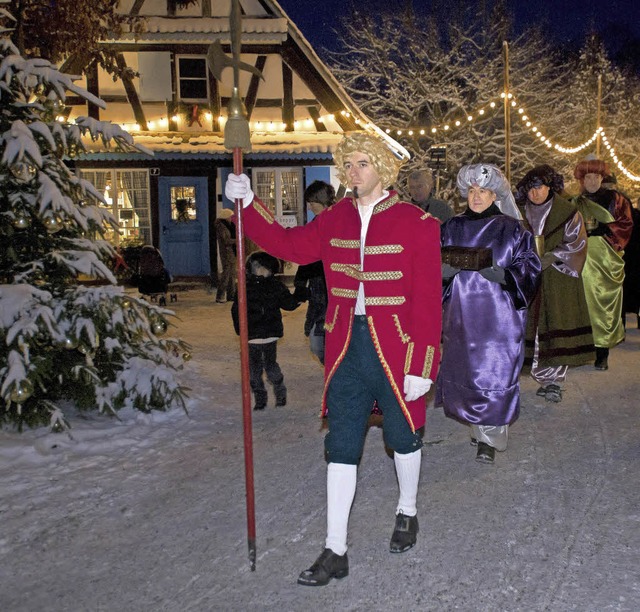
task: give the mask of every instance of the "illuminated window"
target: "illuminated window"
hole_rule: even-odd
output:
[[[187,222],[197,219],[195,186],[173,186],[170,191],[171,209],[171,220],[177,222]]]
[[[252,170],[253,189],[262,202],[267,205],[282,225],[289,226],[302,225],[304,221],[304,210],[302,198],[302,170],[298,168],[261,168]]]
[[[116,245],[127,246],[137,244],[152,244],[150,220],[150,200],[149,175],[147,170],[80,170],[81,177],[92,183],[103,196],[107,207],[119,223],[120,231],[115,233],[110,227],[104,236]]]

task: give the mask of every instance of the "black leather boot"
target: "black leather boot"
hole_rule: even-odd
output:
[[[341,579],[347,576],[349,572],[347,554],[339,556],[330,549],[325,548],[321,554],[311,567],[300,574],[297,583],[306,586],[323,586],[329,583],[331,578]]]
[[[258,410],[265,410],[267,403],[267,392],[262,390],[260,391],[254,391],[255,404],[253,409],[257,411]]]
[[[596,359],[594,365],[595,369],[603,371],[608,369],[608,360],[609,350],[608,348],[596,347]]]

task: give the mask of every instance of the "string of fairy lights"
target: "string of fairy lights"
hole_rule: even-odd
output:
[[[513,94],[503,92],[473,112],[454,120],[438,125],[403,128],[387,128],[383,131],[393,138],[399,137],[414,138],[429,136],[436,138],[441,135],[445,135],[463,126],[472,124],[485,118],[491,113],[501,109],[506,98],[526,128],[547,147],[568,155],[577,153],[591,146],[599,137],[618,170],[631,181],[640,182],[640,176],[632,172],[623,164],[609,140],[603,127],[599,126],[589,138],[577,146],[565,146],[555,142],[543,132],[522,105],[520,105]],[[296,132],[315,132],[316,122],[324,124],[329,128],[331,122],[335,122],[335,114],[329,113],[313,119],[309,117],[293,121],[290,125],[281,121],[260,120],[250,121],[250,128],[253,132],[266,133],[279,133],[291,128]],[[169,118],[165,116],[147,121],[149,131],[160,131],[167,130],[169,126]],[[186,117],[177,114],[170,118],[179,127],[183,128],[191,125]],[[140,125],[135,123],[124,123],[120,126],[127,131],[138,134],[141,130]],[[354,122],[365,129],[376,127],[355,117]],[[213,114],[209,111],[205,111],[202,118],[213,126]],[[226,117],[222,115],[217,118],[220,129],[224,128]],[[352,114],[344,110],[340,113],[348,119]]]
[[[599,137],[617,168],[631,181],[640,182],[640,175],[636,175],[627,168],[619,158],[614,148],[609,141],[603,127],[599,126],[587,140],[576,146],[570,147],[559,144],[543,133],[527,112],[524,107],[520,105],[513,94],[503,92],[500,96],[503,103],[506,96],[512,108],[517,109],[517,114],[526,127],[543,143],[549,148],[552,148],[563,154],[575,154],[591,146]],[[387,134],[400,137],[404,136],[409,137],[423,136],[429,134],[435,137],[441,134],[445,134],[455,128],[471,124],[486,117],[487,111],[485,107],[481,107],[473,113],[469,113],[464,119],[458,119],[439,126],[386,129]],[[490,110],[500,109],[502,105],[493,100],[486,105]]]

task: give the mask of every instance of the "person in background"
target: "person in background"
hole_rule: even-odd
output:
[[[548,165],[540,165],[529,171],[516,185],[516,200],[533,233],[537,251],[542,263],[542,274],[540,290],[530,308],[527,325],[525,351],[525,368],[529,369],[532,377],[540,386],[536,393],[549,402],[562,402],[562,384],[565,380],[569,366],[580,366],[590,362],[594,356],[593,337],[581,274],[587,255],[587,236],[582,216],[574,206],[560,195],[564,188],[564,178]]]
[[[331,579],[348,576],[347,536],[349,515],[356,491],[357,467],[361,459],[372,405],[376,399],[383,414],[383,436],[387,447],[392,450],[400,490],[389,548],[390,553],[402,553],[416,545],[418,529],[417,499],[423,443],[419,432],[426,420],[425,397],[438,370],[441,329],[441,265],[438,221],[415,206],[400,199],[395,191],[386,188],[396,181],[401,161],[385,141],[369,133],[347,133],[335,149],[334,158],[341,182],[351,188],[351,193],[306,225],[287,229],[276,223],[270,211],[253,195],[247,175],[229,175],[225,189],[227,198],[243,200],[245,230],[261,246],[276,256],[301,264],[323,260],[329,298],[326,319],[325,386],[322,403],[329,430],[325,438],[325,458],[327,462],[327,534],[324,550],[314,563],[298,577],[298,583],[307,586],[327,585]]]
[[[631,236],[633,225],[630,202],[620,193],[612,189],[606,189],[602,187],[603,178],[610,174],[606,162],[596,159],[587,159],[578,163],[573,174],[580,182],[582,194],[573,201],[585,219],[589,236],[587,257],[583,272],[584,283],[596,351],[595,368],[603,371],[608,369],[609,350],[624,339],[624,328],[622,320],[622,314],[624,271],[624,250]],[[595,212],[589,202],[596,202]]]
[[[508,181],[496,166],[489,164],[465,165],[458,173],[457,184],[462,196],[467,198],[468,206],[466,210],[443,224],[441,230],[441,247],[463,247],[490,250],[492,255],[490,265],[480,269],[461,269],[443,262],[443,356],[436,387],[435,406],[442,405],[447,416],[470,426],[472,443],[477,445],[476,461],[493,464],[496,450],[506,451],[509,427],[519,417],[520,401],[519,377],[524,358],[524,345],[527,309],[537,290],[541,266],[536,254],[532,235],[521,222]]]
[[[257,251],[248,256],[246,264],[247,315],[249,354],[250,386],[254,395],[254,410],[263,410],[267,404],[267,393],[263,380],[263,372],[274,389],[276,407],[285,406],[287,402],[287,392],[282,371],[277,361],[277,340],[283,336],[283,326],[281,309],[293,311],[301,304],[283,283],[275,277],[279,267],[278,260],[265,252]],[[236,294],[231,311],[235,332],[240,334],[238,298]]]
[[[215,228],[222,269],[218,279],[216,298],[216,303],[225,303],[229,300],[233,299],[235,294],[236,258],[236,232],[235,225],[230,219],[233,215],[233,211],[225,208],[220,211],[220,215],[215,222]]]
[[[625,276],[623,286],[623,323],[627,312],[632,313],[636,316],[636,324],[638,329],[640,329],[640,211],[638,207],[640,204],[640,198],[636,206],[631,208],[633,224],[632,234],[624,252],[625,270]]]
[[[304,333],[309,339],[311,352],[319,359],[320,363],[324,365],[325,349],[325,331],[324,326],[328,300],[325,276],[322,260],[308,264],[299,266],[294,279],[295,294],[302,300],[308,300],[308,304],[304,327]],[[315,216],[311,223],[326,209],[335,203],[335,190],[330,184],[317,180],[310,184],[305,191],[304,198],[308,208]]]
[[[452,217],[454,213],[449,204],[443,200],[433,197],[434,181],[432,171],[428,168],[415,171],[411,173],[408,179],[408,188],[412,202],[427,212],[443,222]]]
[[[618,188],[617,177],[613,173],[603,177],[601,188],[608,190],[615,190],[629,201],[633,227],[630,238],[625,247],[623,256],[624,266],[622,321],[624,327],[626,327],[626,313],[633,313],[636,317],[636,325],[640,330],[640,212],[637,207],[634,207],[629,196]]]

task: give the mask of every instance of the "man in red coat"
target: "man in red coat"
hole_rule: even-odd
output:
[[[389,552],[402,553],[416,544],[418,525],[416,501],[420,469],[422,441],[418,431],[425,423],[426,407],[425,396],[436,376],[440,357],[441,313],[441,267],[438,220],[416,206],[400,200],[396,192],[384,188],[396,181],[400,162],[382,140],[366,133],[351,133],[340,142],[334,156],[340,180],[351,188],[352,194],[335,204],[309,225],[285,229],[277,223],[269,209],[253,195],[247,175],[230,175],[225,190],[227,198],[244,200],[244,226],[249,237],[274,256],[301,264],[323,260],[328,293],[326,320],[325,386],[322,403],[323,414],[328,417],[329,431],[325,438],[327,469],[327,536],[325,549],[313,565],[298,576],[299,585],[318,586],[348,575],[347,540],[348,519],[356,488],[357,466],[361,458],[371,407],[376,400],[384,416],[383,432],[386,445],[393,450],[400,491]]]

